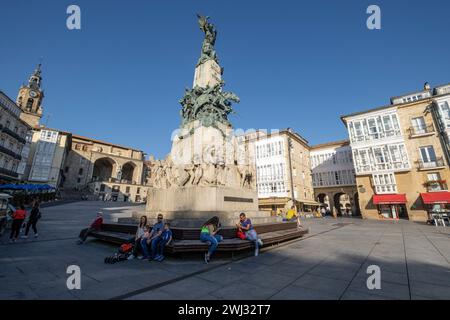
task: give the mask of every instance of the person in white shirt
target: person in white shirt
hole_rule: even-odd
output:
[[[135,257],[139,257],[139,252],[142,252],[141,243],[142,237],[144,236],[145,232],[145,228],[148,227],[147,224],[147,218],[144,214],[144,216],[141,216],[139,224],[135,235],[133,251],[131,255],[128,258],[128,260],[134,259]]]

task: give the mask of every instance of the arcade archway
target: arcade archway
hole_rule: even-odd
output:
[[[115,171],[116,163],[110,158],[107,157],[103,158],[97,159],[94,163],[92,178],[93,181],[107,181],[111,178],[113,178],[113,175]]]

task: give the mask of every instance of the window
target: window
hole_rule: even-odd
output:
[[[380,138],[380,131],[377,125],[377,119],[375,118],[371,118],[367,120],[369,132],[369,134],[371,137],[371,139],[376,139]]]
[[[439,173],[428,173],[427,176],[427,190],[430,192],[435,191],[439,191],[444,190],[443,181],[442,183],[441,177]]]
[[[65,173],[68,173],[69,172],[69,168],[67,165],[65,168]]]
[[[130,193],[130,188],[128,185],[126,188],[126,193]]]
[[[77,183],[80,183],[81,182],[81,178],[77,178]]]
[[[363,130],[362,122],[355,122],[354,127],[355,125],[355,137],[357,138],[362,137],[364,133]]]
[[[409,169],[410,167],[406,150],[404,144],[392,144],[390,145],[385,145],[376,147],[360,149],[354,149],[353,153],[354,155],[356,172],[359,173],[384,170],[401,169]]]
[[[375,192],[378,194],[386,194],[397,193],[397,189],[396,185],[395,176],[393,173],[385,173],[381,174],[373,174],[373,183],[375,188]]]
[[[83,168],[80,168],[78,173],[80,176],[83,175]]]
[[[447,128],[450,128],[450,108],[448,103],[447,102],[443,102],[445,103],[440,104],[440,112],[443,118],[445,124]]]
[[[334,181],[336,185],[339,185],[341,182],[340,176],[340,172],[336,171],[335,174],[335,181]]]
[[[399,124],[396,114],[385,114],[361,120],[356,120],[349,123],[349,127],[351,142],[357,142],[369,140],[379,139],[387,137],[396,136],[401,136]]]
[[[421,134],[426,133],[426,127],[424,117],[416,117],[411,120],[412,124],[413,133],[416,134]]]
[[[422,161],[423,162],[425,166],[435,166],[436,164],[436,155],[433,146],[428,146],[424,147],[420,147],[419,149]]]
[[[139,194],[140,194],[140,187],[138,187],[136,193]]]

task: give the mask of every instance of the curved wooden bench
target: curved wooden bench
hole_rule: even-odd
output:
[[[302,237],[304,234],[308,233],[308,229],[297,229],[297,222],[281,222],[279,223],[270,223],[255,225],[255,230],[264,243],[264,246],[276,244]],[[173,241],[166,247],[167,253],[205,252],[209,244],[199,241],[200,232],[199,228],[183,228],[173,227],[171,229],[173,233]],[[100,240],[119,245],[133,240],[137,227],[136,225],[122,224],[103,224],[101,230],[93,232],[91,236]],[[220,242],[217,251],[222,252],[232,252],[253,249],[254,243],[247,240],[242,240],[236,237],[236,228],[232,227],[225,227],[218,232],[223,236],[224,240]]]
[[[308,230],[303,230],[293,229],[291,230],[286,230],[267,232],[259,235],[264,243],[264,246],[272,245],[291,240],[302,237],[304,234],[308,233]],[[192,252],[205,252],[208,248],[208,244],[204,243],[197,239],[198,240],[175,240],[167,246],[166,250],[171,253]],[[254,248],[254,243],[250,241],[237,238],[233,238],[231,239],[225,239],[218,244],[217,251],[220,252],[224,252],[248,250]]]

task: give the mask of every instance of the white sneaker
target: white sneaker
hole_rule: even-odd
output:
[[[36,239],[38,237],[38,233],[37,232],[34,236]]]
[[[137,259],[142,260],[143,258],[143,256],[138,256]]]
[[[10,245],[11,244],[15,242],[15,240],[11,239],[9,241]]]
[[[128,260],[132,260],[136,257],[134,255],[130,255],[127,259]]]
[[[260,239],[257,240],[260,247],[264,246],[263,245],[263,241]]]
[[[22,235],[21,238],[24,239],[28,239],[28,236],[26,235]]]

